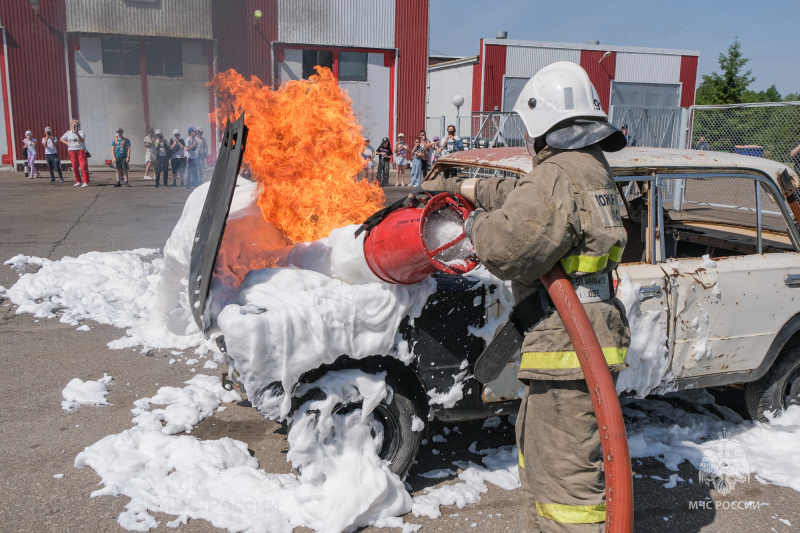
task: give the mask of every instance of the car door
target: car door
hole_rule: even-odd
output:
[[[681,199],[666,213],[673,222],[671,227],[676,240],[676,258],[666,261],[665,266],[671,288],[669,302],[674,333],[672,372],[681,379],[752,370],[760,365],[780,328],[800,310],[800,291],[792,280],[800,274],[800,258],[788,234],[787,213],[776,200],[777,190],[767,182],[752,176],[685,178]]]

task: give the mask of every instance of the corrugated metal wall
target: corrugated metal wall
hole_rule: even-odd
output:
[[[278,38],[277,22],[278,16],[277,0],[213,0],[213,35],[217,42],[217,70],[221,72],[230,69],[234,69],[247,78],[254,75],[271,86],[273,78],[270,44]],[[255,21],[253,14],[256,9],[261,10],[263,15],[261,19]]]
[[[40,139],[46,126],[51,126],[56,134],[67,132],[69,120],[65,58],[62,33],[65,26],[64,0],[42,0],[38,17],[34,13],[29,0],[1,0],[0,5],[0,17],[7,33],[9,80],[13,119],[13,133],[16,143],[16,160],[22,160],[21,140],[27,128],[33,131],[36,138]],[[66,151],[59,148],[62,158],[67,156]]]
[[[212,0],[164,0],[154,3],[140,3],[121,0],[66,0],[67,29],[69,32],[172,37],[204,39],[212,39]],[[239,3],[229,0],[228,4]]]
[[[542,68],[550,64],[560,61],[570,61],[580,65],[580,50],[574,49],[544,48],[513,46],[509,46],[507,51],[506,70],[506,76],[530,78]]]
[[[611,52],[604,60],[603,57],[606,52],[590,50],[581,50],[580,66],[585,70],[598,93],[602,108],[605,113],[609,113],[610,96],[611,88],[611,80],[615,79],[616,65],[618,52]]]
[[[670,83],[678,83],[680,76],[681,56],[675,55],[620,52],[617,54],[616,81],[625,82]]]
[[[695,104],[695,89],[697,75],[698,61],[698,56],[681,56],[680,81],[682,85],[681,98],[680,106],[685,108]]]
[[[502,104],[503,86],[503,77],[506,73],[506,46],[494,45],[485,45],[485,67],[484,71],[485,75],[483,94],[483,110],[486,111],[500,110]]]
[[[483,54],[484,46],[484,41],[482,38],[480,41],[478,61],[473,67],[472,86],[472,106],[471,110],[473,113],[481,111],[482,97],[481,89],[482,85],[482,73],[484,58]]]
[[[438,117],[445,116],[446,124],[456,124],[457,111],[451,100],[457,93],[464,97],[464,103],[458,114],[462,116],[468,116],[472,107],[472,87],[473,63],[467,63],[456,66],[435,69],[429,72],[429,81],[430,91],[426,111],[427,117]],[[430,137],[441,133],[435,132],[429,132]]]
[[[399,57],[396,75],[397,91],[397,114],[396,131],[409,132],[418,132],[425,127],[425,98],[428,57],[428,10],[429,4],[428,0],[396,0],[395,29],[395,46],[398,50]]]
[[[340,0],[333,2],[329,0],[278,0],[278,42],[373,48],[393,48],[395,40],[395,0]],[[405,28],[410,29],[406,24]]]

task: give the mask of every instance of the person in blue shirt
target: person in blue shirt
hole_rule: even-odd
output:
[[[121,127],[116,130],[116,135],[111,144],[115,164],[116,174],[116,182],[115,187],[120,187],[122,182],[129,187],[128,174],[131,149],[131,145],[130,140],[124,137],[124,131]]]

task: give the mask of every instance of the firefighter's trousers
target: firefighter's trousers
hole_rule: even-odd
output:
[[[526,388],[516,425],[517,441],[519,449],[519,470],[522,487],[527,525],[526,531],[548,533],[602,533],[605,528],[605,496],[602,469],[602,454],[597,422],[588,388],[584,380],[555,381],[551,380],[526,380]]]

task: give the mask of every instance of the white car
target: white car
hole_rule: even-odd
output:
[[[783,164],[761,158],[704,151],[628,148],[607,156],[617,183],[628,240],[621,265],[614,274],[616,293],[626,307],[633,339],[626,358],[629,367],[619,374],[618,392],[640,396],[684,388],[733,386],[745,389],[748,410],[754,418],[764,419],[764,411],[780,409],[798,401],[800,388],[800,237],[798,233],[797,176]],[[506,322],[512,302],[506,286],[496,280],[443,274],[435,276],[436,289],[415,321],[404,320],[397,331],[413,350],[413,360],[405,364],[385,353],[358,359],[343,353],[336,361],[304,373],[296,389],[284,392],[280,382],[260,383],[246,392],[234,367],[222,376],[225,387],[237,387],[252,397],[290,393],[294,409],[316,397],[315,385],[330,370],[354,369],[373,374],[383,372],[392,392],[371,414],[382,427],[383,442],[379,455],[401,476],[412,466],[428,421],[456,422],[518,412],[521,384],[517,379],[520,351],[491,338]],[[241,119],[226,130],[226,137],[242,139],[222,155],[208,194],[193,249],[188,296],[198,327],[204,331],[209,327],[208,294],[246,137]],[[493,148],[458,152],[439,159],[430,172],[515,179],[530,172],[533,162],[525,148]],[[483,385],[473,378],[474,365],[485,349],[503,346],[501,354],[509,363],[495,380]],[[216,340],[224,352],[227,342],[221,335]],[[434,401],[434,396],[452,399]],[[358,407],[347,403],[341,409]]]
[[[762,158],[704,151],[651,148],[627,148],[619,152],[606,154],[625,207],[623,218],[629,241],[615,277],[618,295],[627,306],[633,337],[627,360],[630,368],[621,373],[617,389],[642,395],[655,391],[729,385],[744,388],[747,408],[751,416],[764,420],[764,411],[783,408],[798,401],[800,386],[800,241],[797,225],[797,175],[784,164]],[[432,173],[453,169],[471,176],[523,176],[532,169],[532,159],[524,148],[500,148],[456,153],[440,160]],[[492,392],[484,397],[492,401],[513,397],[518,389],[515,368],[510,368],[486,388]]]

